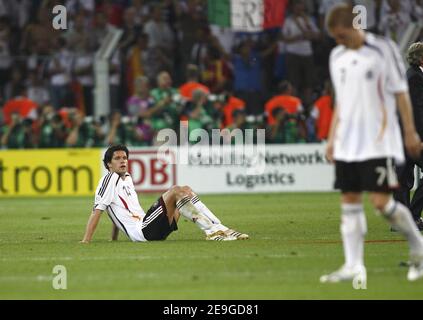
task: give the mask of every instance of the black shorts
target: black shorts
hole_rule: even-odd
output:
[[[146,240],[150,241],[161,240],[165,240],[171,232],[178,230],[177,224],[175,220],[172,221],[172,224],[170,224],[167,216],[167,210],[164,201],[161,196],[150,208],[147,213],[143,220],[143,224],[142,231]]]
[[[396,172],[395,163],[394,159],[390,158],[381,158],[358,162],[350,162],[336,161],[335,165],[336,171],[335,189],[340,189],[342,193],[351,192],[360,192],[364,191],[375,192],[389,193],[398,188],[398,180]]]

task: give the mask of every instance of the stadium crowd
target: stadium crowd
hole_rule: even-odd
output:
[[[119,143],[131,146],[147,146],[155,144],[155,136],[160,129],[169,128],[179,130],[180,120],[187,120],[190,131],[199,128],[210,130],[214,128],[265,128],[267,143],[295,143],[318,142],[326,139],[332,114],[333,102],[328,70],[328,55],[334,44],[324,27],[324,16],[334,4],[342,2],[364,5],[367,10],[367,29],[398,41],[411,21],[423,21],[423,1],[419,0],[302,0],[294,1],[284,0],[285,18],[280,27],[257,33],[234,32],[229,28],[208,24],[207,0],[165,0],[161,1],[133,0],[0,0],[0,144],[3,149],[21,148],[98,147]],[[115,27],[124,31],[117,48],[110,59],[109,93],[112,110],[110,115],[98,116],[95,111],[94,95],[95,77],[94,73],[95,53],[108,31]],[[55,30],[52,25],[52,8],[60,3],[67,8],[68,30]]]

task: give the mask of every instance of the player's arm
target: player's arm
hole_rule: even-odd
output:
[[[334,145],[335,135],[339,120],[338,113],[338,108],[335,106],[328,137],[328,141],[326,149],[326,157],[328,161],[333,162],[334,161],[333,157]]]
[[[85,234],[81,243],[88,243],[90,242],[97,227],[99,221],[101,217],[101,210],[97,209],[95,209],[90,216],[87,224]]]
[[[119,230],[115,224],[113,222],[112,225],[112,230],[111,239],[112,241],[116,241],[118,240]]]
[[[416,130],[414,122],[414,118],[412,110],[410,98],[408,92],[395,93],[397,105],[398,110],[400,114],[403,126],[403,130],[404,142],[406,149],[410,157],[415,158],[419,158],[421,151],[421,142]]]

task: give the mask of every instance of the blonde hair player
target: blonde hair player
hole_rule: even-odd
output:
[[[412,219],[409,210],[403,205],[392,198],[392,190],[398,186],[395,165],[404,162],[403,144],[397,114],[398,110],[403,124],[403,133],[406,150],[411,157],[416,158],[421,154],[421,142],[415,128],[403,63],[396,44],[390,40],[353,27],[355,15],[351,6],[342,4],[334,7],[328,15],[326,20],[328,31],[338,44],[330,53],[330,72],[336,96],[335,103],[336,107],[331,125],[326,154],[327,158],[335,163],[336,178],[335,187],[341,190],[341,230],[345,259],[345,263],[339,270],[321,277],[321,282],[328,283],[359,279],[364,282],[367,277],[364,261],[364,239],[367,229],[362,199],[362,192],[369,192],[372,205],[392,226],[403,234],[409,243],[411,264],[407,277],[411,282],[423,276],[423,239]]]

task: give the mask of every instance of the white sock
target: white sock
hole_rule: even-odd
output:
[[[191,198],[187,196],[177,202],[176,205],[180,213],[187,219],[194,222],[200,229],[208,235],[218,231],[218,230],[211,220],[200,211],[191,203],[190,199]]]
[[[204,215],[210,220],[212,221],[212,223],[218,226],[219,230],[224,231],[228,230],[229,228],[225,226],[221,223],[220,219],[218,219],[206,205],[201,201],[197,195],[195,195],[191,200],[192,204]]]
[[[394,227],[406,237],[409,243],[410,249],[410,253],[413,255],[423,255],[423,238],[419,232],[412,218],[411,213],[407,207],[391,198],[385,207],[383,211],[383,215],[392,225]]]
[[[342,220],[340,228],[343,242],[345,261],[345,266],[351,268],[364,265],[364,239],[367,229],[366,218],[362,204],[341,204],[342,214],[341,218]]]

